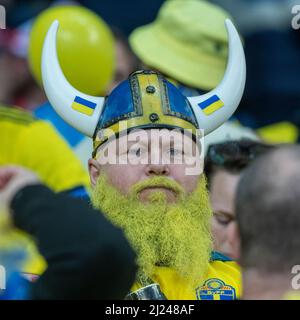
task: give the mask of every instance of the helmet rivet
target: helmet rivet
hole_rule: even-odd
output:
[[[159,118],[158,114],[154,113],[151,113],[149,117],[149,118],[151,122],[155,122],[159,120]]]
[[[149,85],[149,86],[146,87],[146,91],[148,94],[152,94],[155,93],[156,90],[154,86]]]

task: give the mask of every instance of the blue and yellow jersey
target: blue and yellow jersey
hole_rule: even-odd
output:
[[[184,279],[180,278],[176,272],[166,267],[157,267],[154,274],[151,278],[152,280],[160,285],[161,290],[168,300],[232,300],[240,298],[241,294],[241,278],[240,269],[237,263],[219,253],[213,252],[212,255],[205,281],[193,288],[187,285]],[[138,284],[135,283],[131,291],[136,291],[142,287]]]
[[[57,192],[64,191],[68,191],[73,196],[86,197],[90,184],[88,174],[70,148],[49,123],[38,120],[29,113],[15,107],[10,107],[0,106],[0,131],[1,135],[0,146],[0,166],[7,165],[18,165],[23,166],[33,171],[38,174],[42,182]],[[28,236],[17,230],[13,230],[6,235],[0,238],[0,245],[2,252],[5,248],[8,250],[15,251],[16,247],[24,249],[26,256],[20,269],[31,274],[41,274],[45,269],[46,265],[44,259],[39,255],[35,246]],[[0,222],[0,230],[3,223]]]
[[[37,173],[42,181],[56,192],[68,190],[72,190],[76,193],[80,187],[89,190],[89,178],[87,173],[80,162],[66,143],[49,123],[35,119],[32,115],[18,108],[0,106],[0,130],[1,134],[0,153],[0,165],[14,164],[26,167]]]

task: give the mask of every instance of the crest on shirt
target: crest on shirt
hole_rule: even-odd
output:
[[[221,280],[216,278],[211,278],[213,279],[208,279],[204,284],[203,286],[197,288],[196,291],[196,295],[198,300],[235,300],[236,298],[236,294],[235,290],[232,286],[225,284],[225,282]]]
[[[39,275],[34,274],[30,273],[22,272],[20,275],[24,278],[30,282],[36,282],[38,280],[39,276]]]

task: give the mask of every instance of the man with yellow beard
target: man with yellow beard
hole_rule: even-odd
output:
[[[231,21],[227,19],[226,26],[229,38],[229,61],[224,78],[220,85],[205,95],[194,97],[184,97],[178,89],[159,74],[152,71],[137,71],[113,90],[108,97],[97,97],[84,94],[73,87],[65,78],[58,61],[56,50],[56,38],[59,22],[55,21],[50,28],[44,43],[42,62],[42,72],[44,88],[50,102],[62,118],[83,133],[93,138],[94,142],[93,158],[89,160],[89,172],[93,189],[92,200],[94,206],[104,212],[111,221],[122,228],[138,256],[139,274],[126,299],[236,299],[240,294],[240,276],[236,263],[217,253],[212,253],[212,242],[210,230],[211,209],[210,209],[205,179],[201,165],[201,137],[213,131],[231,116],[239,104],[245,84],[245,62],[243,49],[237,32]]]
[[[205,177],[189,176],[184,175],[183,165],[147,164],[127,165],[109,164],[102,166],[94,159],[90,159],[89,164],[93,189],[92,200],[93,205],[106,213],[108,218],[118,226],[122,227],[131,243],[138,253],[138,264],[140,268],[137,282],[131,290],[135,291],[154,283],[159,283],[163,293],[169,299],[195,299],[195,289],[206,280],[207,273],[210,268],[209,262],[212,248],[210,229],[211,210],[209,206]],[[178,147],[176,150],[167,143],[161,147],[166,152],[179,152]],[[129,145],[128,152],[134,152],[137,145]],[[152,136],[158,134],[157,130],[150,129]],[[233,277],[238,275],[237,271],[232,267]],[[160,149],[152,148],[153,152],[162,153]],[[118,158],[123,157],[118,152]]]

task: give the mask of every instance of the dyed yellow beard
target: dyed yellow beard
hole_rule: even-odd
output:
[[[205,178],[201,178],[195,191],[188,195],[185,194],[181,186],[167,178],[161,177],[150,178],[133,186],[129,196],[122,195],[118,190],[108,183],[106,176],[102,173],[92,194],[92,202],[94,206],[104,212],[108,219],[123,229],[131,244],[138,254],[139,278],[145,275],[151,278],[154,272],[154,267],[158,265],[170,267],[193,286],[197,285],[202,282],[207,271],[212,245],[210,229],[211,210],[209,204]],[[146,186],[170,186],[177,193],[178,202],[171,204],[167,202],[164,192],[158,191],[152,192],[147,203],[143,203],[138,200],[138,192]]]

